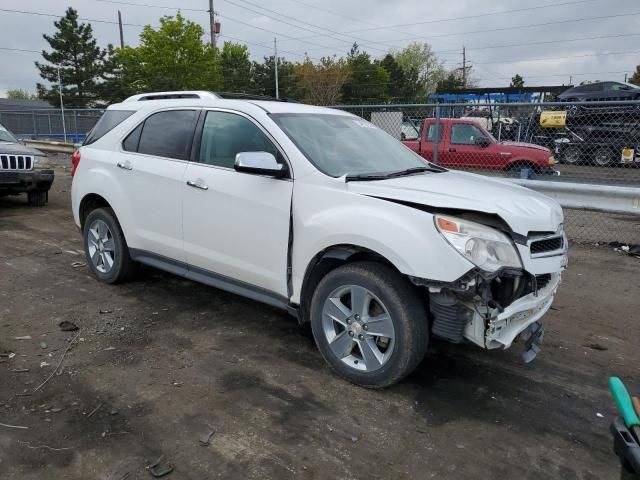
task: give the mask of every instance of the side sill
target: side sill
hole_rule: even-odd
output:
[[[289,303],[285,297],[270,291],[206,270],[156,254],[142,250],[130,248],[129,252],[132,259],[139,262],[200,283],[210,286],[257,301],[286,311],[294,317],[298,318],[298,307]]]

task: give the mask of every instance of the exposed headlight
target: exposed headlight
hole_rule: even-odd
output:
[[[437,229],[452,246],[462,255],[478,267],[489,272],[494,272],[503,267],[523,268],[517,251],[509,237],[495,229],[470,221],[448,216],[435,215],[434,220]]]
[[[551,165],[555,165],[557,162],[555,158],[553,157],[555,156],[550,156],[548,159],[548,164]]]

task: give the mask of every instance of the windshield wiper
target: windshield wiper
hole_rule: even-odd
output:
[[[428,172],[434,172],[439,173],[447,170],[434,166],[422,166],[420,167],[415,167],[399,171],[384,173],[358,174],[347,175],[345,179],[346,182],[353,181],[368,181],[381,180],[393,178],[410,175],[417,173]]]

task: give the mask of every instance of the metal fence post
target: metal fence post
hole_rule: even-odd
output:
[[[439,159],[438,158],[438,154],[440,138],[440,106],[437,104],[435,107],[435,129],[434,133],[435,137],[434,142],[433,163],[438,164]],[[427,137],[429,132],[426,132]]]
[[[75,132],[74,139],[74,143],[78,142],[78,133],[77,114],[77,110],[74,109],[73,111],[74,115],[74,134]]]
[[[38,133],[36,116],[35,111],[32,111],[33,132],[34,136],[36,136],[37,138]]]
[[[47,112],[48,122],[48,132],[50,136],[52,133],[51,112]]]

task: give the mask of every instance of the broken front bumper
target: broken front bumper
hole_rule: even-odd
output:
[[[484,347],[488,349],[509,348],[515,339],[532,324],[540,319],[550,308],[554,299],[561,277],[560,273],[553,273],[547,285],[543,288],[518,299],[489,321],[486,329]],[[476,311],[475,315],[479,317],[478,321],[484,325],[484,320]]]

